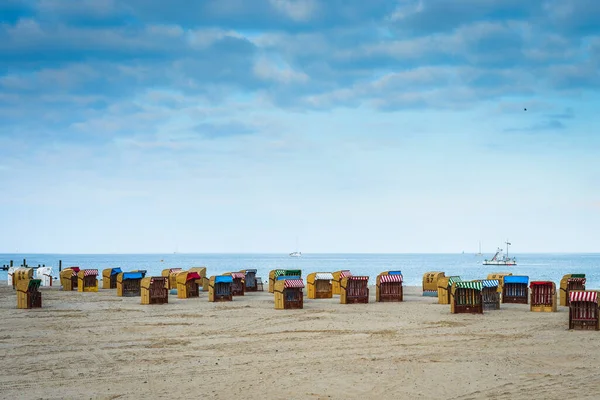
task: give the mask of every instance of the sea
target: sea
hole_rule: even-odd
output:
[[[459,276],[464,280],[485,279],[489,273],[500,272],[511,272],[515,275],[524,275],[529,277],[530,281],[543,280],[553,281],[558,285],[563,274],[582,273],[586,275],[588,289],[600,288],[600,253],[586,254],[509,254],[517,259],[517,266],[490,266],[482,265],[484,258],[491,258],[493,254],[476,255],[472,254],[304,254],[300,257],[291,257],[287,254],[88,254],[20,254],[0,254],[0,265],[8,265],[12,259],[15,266],[22,265],[24,259],[29,267],[43,265],[53,267],[53,276],[58,277],[59,260],[62,260],[62,267],[77,266],[86,269],[98,269],[100,274],[102,269],[120,267],[123,271],[134,270],[147,270],[147,276],[160,276],[163,269],[174,268],[187,269],[193,267],[206,266],[208,276],[248,269],[255,269],[264,282],[268,282],[269,271],[275,269],[300,269],[304,278],[311,272],[331,272],[341,270],[350,270],[353,275],[369,276],[370,284],[374,284],[376,277],[380,272],[390,270],[402,272],[405,286],[421,286],[423,274],[429,271],[443,271],[448,276]],[[7,280],[7,271],[0,271],[0,280]]]

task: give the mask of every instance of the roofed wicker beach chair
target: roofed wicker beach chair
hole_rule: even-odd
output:
[[[77,275],[78,279],[78,286],[77,288],[78,292],[98,292],[98,278],[97,280],[98,273],[98,269],[85,269],[79,271]]]
[[[580,330],[599,330],[600,328],[599,320],[598,297],[598,291],[589,291],[573,290],[569,292],[569,329]]]
[[[108,269],[103,269],[102,274],[102,289],[117,289],[117,275],[122,272],[121,268],[106,268]]]
[[[39,289],[41,283],[41,279],[34,279],[26,280],[22,279],[17,284],[17,308],[20,309],[42,308],[42,295]]]
[[[303,292],[304,284],[301,278],[297,276],[289,276],[285,275],[283,276],[279,276],[274,286],[274,291],[275,309],[303,309]]]
[[[496,310],[500,309],[500,299],[499,284],[499,280],[495,279],[487,279],[485,280],[481,280],[482,286],[482,296],[483,308],[485,311],[492,310]]]
[[[329,272],[316,272],[310,273],[307,277],[307,290],[309,299],[319,299],[332,298],[333,293],[332,288],[333,274]]]
[[[202,278],[198,272],[183,271],[178,273],[176,277],[177,291],[177,297],[181,299],[185,299],[195,297],[199,297],[200,287],[202,282]]]
[[[231,288],[233,281],[233,277],[230,275],[220,275],[218,276],[211,276],[210,279],[209,288],[208,292],[209,296],[208,298],[209,302],[213,302],[232,301],[233,297]]]
[[[256,276],[257,270],[255,269],[247,269],[239,271],[245,275],[244,279],[245,285],[245,292],[255,292],[257,291],[257,287]]]
[[[483,308],[482,293],[483,285],[481,281],[454,281],[451,287],[451,313],[466,313],[483,314]]]
[[[168,304],[168,277],[161,276],[159,277],[144,277],[141,281],[141,304],[145,305],[156,304]]]
[[[117,275],[117,296],[128,297],[132,297],[141,296],[141,281],[145,276],[147,271],[143,270],[137,270],[139,271],[122,272]]]
[[[245,278],[245,274],[240,272],[230,272],[223,275],[228,275],[232,277],[232,281],[231,290],[233,296],[245,296],[245,284],[244,280]]]
[[[426,272],[423,276],[423,281],[422,285],[423,289],[423,296],[436,297],[438,296],[438,281],[440,277],[445,277],[445,272],[433,271],[431,272]]]
[[[463,281],[459,276],[442,276],[444,277],[439,277],[438,281],[438,304],[451,304],[451,287],[454,282]]]
[[[368,303],[369,299],[368,276],[347,276],[342,279],[340,285],[340,304]]]
[[[503,277],[502,296],[502,303],[528,304],[529,300],[528,285],[530,279],[526,276],[515,276],[512,275]]]
[[[376,279],[376,302],[403,302],[403,277],[401,271],[386,271],[379,274]]]
[[[557,312],[557,306],[556,285],[550,281],[531,281],[530,286],[531,291],[530,298],[530,311],[537,312]]]
[[[60,280],[63,291],[68,291],[77,290],[78,286],[78,275],[77,275],[81,268],[73,266],[68,268],[63,269],[60,273]]]
[[[569,307],[569,292],[572,290],[585,290],[586,279],[585,274],[568,274],[564,275],[560,282],[560,305]]]
[[[341,295],[341,282],[343,278],[347,277],[352,276],[352,275],[351,271],[347,270],[339,270],[341,271],[337,271],[333,272],[332,289],[332,294],[335,295]]]

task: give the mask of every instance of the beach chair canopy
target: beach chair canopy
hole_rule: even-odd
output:
[[[282,275],[285,275],[285,270],[281,269],[276,269],[278,270],[274,270],[274,277],[276,278]]]
[[[116,275],[122,272],[124,272],[120,269],[122,268],[112,268],[110,274],[111,276]]]
[[[507,283],[514,284],[523,284],[527,285],[529,282],[529,278],[526,276],[506,276],[502,279],[504,279],[504,284],[509,284]]]
[[[98,270],[96,269],[87,269],[85,270],[84,271],[84,276],[97,276],[98,274]]]
[[[285,270],[285,275],[294,276],[301,276],[301,270]]]
[[[401,275],[381,275],[380,278],[380,283],[396,282],[400,282],[400,284],[403,280],[403,276]]]
[[[455,287],[457,288],[472,289],[480,291],[482,290],[483,286],[482,282],[478,281],[456,281],[455,283]]]
[[[498,287],[499,285],[499,280],[482,280],[481,282],[483,287]]]
[[[300,279],[287,279],[286,281],[285,279],[284,286],[286,288],[304,288],[304,284],[302,280]]]
[[[349,281],[354,280],[364,280],[368,281],[369,277],[367,276],[347,276],[347,277]]]
[[[246,274],[251,273],[257,273],[257,269],[247,269],[245,270]]]
[[[584,278],[586,277],[585,274],[571,274],[571,278]]]
[[[72,270],[76,273],[78,273],[80,271],[80,267],[75,266],[72,266],[68,268]]]
[[[170,268],[169,271],[171,273],[177,272],[181,272],[182,270],[182,268]]]
[[[388,271],[388,275],[402,275],[402,272],[400,271]]]
[[[41,280],[39,279],[32,279],[28,281],[22,281],[18,282],[16,289],[17,291],[24,292],[32,292],[38,290],[41,284]]]
[[[245,274],[240,272],[233,272],[230,274],[233,279],[243,279],[245,278]]]
[[[334,278],[332,273],[316,273],[315,276],[315,280],[333,280]]]
[[[214,282],[217,283],[232,283],[233,281],[233,277],[228,275],[223,275],[219,276],[216,276]]]
[[[127,280],[140,279],[144,278],[145,272],[139,271],[135,272],[124,272],[122,278],[122,280]]]
[[[187,281],[201,279],[201,276],[196,272],[188,272],[187,275],[186,279]]]
[[[596,303],[598,302],[597,298],[598,292],[594,291],[571,291],[569,292],[570,298],[570,302],[592,302]]]
[[[530,287],[541,285],[550,285],[554,282],[548,281],[531,281],[530,283]]]
[[[451,287],[454,282],[459,282],[463,280],[458,276],[452,276],[448,278],[448,286]]]
[[[340,273],[340,279],[347,277],[352,276],[352,275],[351,271],[347,270],[342,270]]]
[[[298,275],[282,275],[277,277],[277,280],[285,280],[298,279]]]
[[[573,277],[567,279],[567,282],[580,282],[578,283],[585,284],[586,282],[586,278],[584,277],[575,277],[571,276]]]

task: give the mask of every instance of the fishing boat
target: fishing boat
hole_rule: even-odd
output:
[[[503,254],[503,250],[500,248],[498,248],[494,256],[490,260],[486,259],[483,261],[483,265],[499,265],[512,266],[517,265],[516,259],[515,257],[511,258],[508,255],[508,247],[512,244],[506,240],[507,250],[506,255]]]

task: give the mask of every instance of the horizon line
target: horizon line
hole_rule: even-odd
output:
[[[283,252],[134,252],[128,253],[114,252],[72,253],[67,252],[63,253],[48,253],[42,252],[20,253],[6,253],[0,252],[0,256],[10,255],[14,256],[17,255],[288,255],[291,253]],[[381,252],[316,252],[306,253],[302,252],[301,255],[344,255],[348,254],[357,255],[469,255],[478,256],[480,254],[473,252]],[[525,255],[530,254],[562,255],[575,254],[600,255],[600,252],[580,251],[570,251],[558,252],[513,252],[510,254],[521,254]],[[494,254],[495,252],[482,253],[480,255],[489,254]]]

